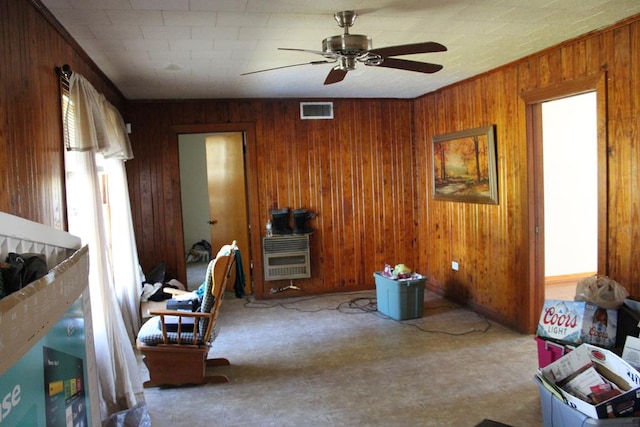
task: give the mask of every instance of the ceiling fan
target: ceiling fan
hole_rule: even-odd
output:
[[[329,37],[322,41],[322,51],[291,48],[279,48],[279,50],[297,51],[317,54],[322,56],[326,59],[244,73],[242,75],[252,74],[279,69],[307,65],[315,65],[331,63],[336,63],[327,76],[324,82],[325,85],[337,83],[343,80],[348,72],[355,69],[358,62],[368,66],[377,66],[426,73],[434,73],[442,69],[442,65],[395,58],[395,56],[447,51],[447,47],[435,42],[428,42],[400,45],[373,49],[371,37],[364,35],[350,34],[349,29],[355,22],[357,15],[354,11],[344,11],[335,13],[334,17],[340,27],[345,29],[343,34]]]

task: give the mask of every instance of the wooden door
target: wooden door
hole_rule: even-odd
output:
[[[249,237],[247,203],[245,178],[243,133],[239,132],[213,134],[206,138],[206,152],[210,218],[212,251],[214,256],[222,246],[236,240],[239,248],[246,280],[245,290],[247,294],[251,292]],[[235,275],[230,278],[227,286],[227,290],[232,290],[235,282]]]

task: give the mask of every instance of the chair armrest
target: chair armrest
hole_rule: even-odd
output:
[[[193,312],[177,310],[172,310],[162,309],[160,310],[150,310],[149,313],[150,315],[159,316],[171,316],[199,318],[206,318],[211,316],[211,313]]]
[[[188,291],[174,288],[170,287],[165,287],[162,289],[165,293],[173,295],[182,295],[182,294],[191,292],[193,291]]]

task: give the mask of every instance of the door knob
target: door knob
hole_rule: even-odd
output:
[[[209,220],[208,223],[209,225],[213,225],[217,224],[218,221],[216,220]]]

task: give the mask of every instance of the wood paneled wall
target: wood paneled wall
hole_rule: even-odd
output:
[[[253,136],[247,139],[247,172],[256,178],[248,184],[252,255],[254,266],[255,293],[259,297],[268,297],[270,288],[289,283],[262,282],[261,236],[265,220],[273,208],[305,208],[319,215],[309,223],[315,230],[311,237],[312,279],[295,280],[303,290],[295,295],[373,289],[373,272],[381,270],[385,263],[403,263],[415,267],[415,213],[412,131],[412,100],[334,100],[335,120],[300,120],[298,100],[254,100],[155,102],[132,102],[129,115],[133,130],[131,137],[135,158],[127,164],[141,264],[145,270],[162,261],[166,261],[168,273],[182,278],[184,251],[183,247],[176,128],[213,124],[226,125],[225,130],[232,130],[235,122],[239,128],[248,126]]]
[[[606,74],[605,113],[603,118],[607,144],[606,201],[607,221],[600,245],[606,245],[605,271],[601,271],[625,286],[635,298],[640,298],[640,253],[634,250],[640,233],[639,215],[640,183],[638,169],[640,158],[640,19],[636,17],[616,26],[576,39],[469,80],[424,96],[415,101],[416,156],[418,212],[417,219],[418,265],[427,266],[431,288],[464,301],[497,319],[522,331],[533,331],[530,313],[537,302],[530,299],[529,276],[533,267],[530,257],[529,179],[529,167],[525,95],[532,91],[548,90],[602,73]],[[480,205],[434,201],[432,197],[431,165],[431,140],[432,136],[495,123],[497,130],[499,205]],[[451,260],[459,261],[460,271],[451,271]]]
[[[0,210],[15,215],[59,229],[66,229],[66,221],[61,110],[59,81],[54,68],[68,63],[73,70],[82,74],[112,102],[120,108],[124,108],[124,99],[75,45],[69,42],[47,18],[47,13],[37,0],[0,1],[0,92]]]

